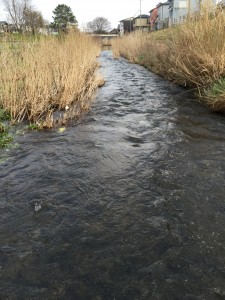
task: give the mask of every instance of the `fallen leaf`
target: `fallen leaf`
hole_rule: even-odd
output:
[[[66,128],[64,127],[60,127],[62,128],[59,128],[58,132],[64,132]]]

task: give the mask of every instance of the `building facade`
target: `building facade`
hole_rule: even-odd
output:
[[[133,18],[131,17],[132,18],[127,18],[120,21],[119,22],[119,33],[121,36],[127,33],[129,33],[133,31]]]
[[[9,26],[7,22],[5,21],[0,21],[0,32],[8,32],[9,30]]]
[[[195,12],[199,12],[201,4],[202,3],[209,0],[168,0],[162,4],[161,2],[154,8],[149,11],[150,15],[140,15],[134,18],[128,18],[120,21],[119,25],[119,29],[120,35],[123,35],[130,32],[137,30],[152,31],[169,27],[184,22],[189,14],[194,14]],[[225,7],[225,0],[212,0],[215,5],[219,4],[220,6]]]
[[[205,0],[168,0],[169,6],[169,25],[175,25],[183,22],[188,15],[199,11],[200,9],[201,3]],[[216,0],[212,0],[215,5],[216,5],[218,1]]]
[[[150,24],[149,15],[141,14],[143,15],[140,15],[133,19],[133,24],[134,30],[138,30],[149,31],[150,27]]]
[[[170,18],[169,9],[169,2],[164,2],[166,3],[160,3],[157,5],[158,15],[158,21],[157,28],[160,29],[167,28],[169,25],[169,16]]]

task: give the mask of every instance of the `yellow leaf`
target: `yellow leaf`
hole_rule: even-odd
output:
[[[64,132],[66,128],[64,127],[60,127],[62,128],[59,128],[58,132]]]

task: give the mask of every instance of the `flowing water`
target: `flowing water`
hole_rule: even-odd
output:
[[[89,300],[178,299],[225,299],[225,119],[223,115],[211,113],[181,88],[177,87],[149,72],[141,66],[129,64],[125,59],[114,60],[110,51],[103,51],[100,58],[101,69],[107,83],[99,90],[91,111],[76,123],[72,124],[63,131],[31,132],[17,138],[18,147],[7,153],[9,159],[0,165],[0,299],[6,299],[85,299]]]

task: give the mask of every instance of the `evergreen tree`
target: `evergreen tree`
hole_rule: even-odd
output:
[[[64,4],[60,4],[54,9],[53,14],[53,20],[55,20],[51,24],[52,27],[58,29],[58,30],[66,28],[68,23],[78,24],[77,23],[77,21],[70,7]]]

